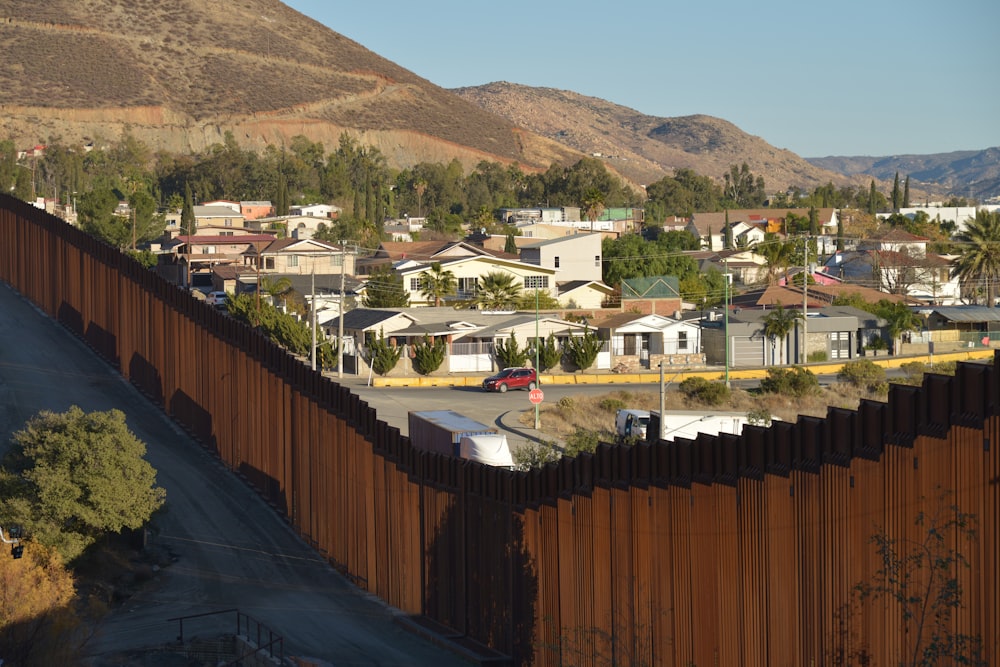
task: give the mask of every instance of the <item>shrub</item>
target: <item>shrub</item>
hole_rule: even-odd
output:
[[[384,335],[384,331],[380,329],[379,336],[370,342],[367,357],[370,364],[373,370],[380,375],[385,375],[391,371],[397,364],[401,354],[401,348],[390,345],[386,340]]]
[[[870,392],[881,392],[887,389],[885,369],[871,361],[866,359],[862,359],[845,363],[838,374],[838,380]]]
[[[606,412],[615,413],[617,410],[625,408],[625,404],[622,400],[614,398],[604,398],[599,402],[599,407]]]
[[[442,365],[445,355],[445,342],[443,338],[430,339],[426,334],[422,340],[413,346],[413,364],[415,371],[422,375],[428,375],[436,370]]]
[[[878,351],[887,350],[888,346],[885,340],[880,336],[876,336],[870,340],[870,341],[866,346],[867,349],[874,351]]]
[[[773,419],[770,411],[766,408],[761,407],[750,410],[747,414],[747,420],[749,424],[760,426],[771,426]]]
[[[707,405],[716,406],[726,403],[730,397],[730,390],[724,382],[707,380],[701,377],[690,377],[681,382],[679,386],[680,391],[688,398]]]
[[[512,451],[512,459],[517,470],[528,470],[542,467],[549,463],[558,461],[561,457],[559,450],[547,442],[540,442],[528,441],[523,444]]]
[[[589,453],[593,453],[596,449],[600,441],[600,433],[596,431],[581,428],[577,428],[568,438],[567,436],[563,456],[574,457],[583,452]]]
[[[594,333],[587,329],[582,336],[574,336],[570,337],[566,344],[566,352],[569,359],[578,369],[585,370],[591,367],[594,363],[600,350],[603,345],[603,341]]]
[[[537,355],[539,372],[544,372],[558,365],[562,359],[563,351],[558,345],[554,335],[550,334],[546,340],[538,347]],[[533,363],[536,358],[535,346],[538,345],[538,341],[534,339],[528,353]]]
[[[823,362],[827,361],[827,355],[826,351],[819,350],[809,354],[807,358],[809,362]]]
[[[564,396],[559,399],[557,404],[560,408],[567,409],[572,409],[574,406],[574,402],[571,396]]]
[[[771,367],[767,369],[767,377],[760,380],[760,388],[762,392],[797,397],[803,397],[816,392],[819,386],[817,376],[810,371],[801,367],[794,366],[789,368],[779,368]]]
[[[504,341],[497,341],[495,348],[495,353],[498,363],[501,368],[516,367],[521,367],[525,366],[528,356],[527,349],[521,349],[515,337],[512,331],[506,344]]]

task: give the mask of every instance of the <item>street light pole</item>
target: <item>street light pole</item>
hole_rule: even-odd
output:
[[[339,301],[338,336],[338,378],[343,378],[344,347],[343,345],[344,329],[344,304],[345,286],[346,264],[346,247],[345,242],[341,239],[341,261],[342,265]]]
[[[311,322],[311,370],[316,371],[317,342],[316,321],[317,323],[316,306],[315,279],[315,258],[313,258],[313,262],[311,280],[311,300],[310,304]]]
[[[730,274],[728,271],[728,260],[724,260],[725,280],[724,313],[724,333],[725,355],[725,383],[728,388],[730,385],[730,378],[729,374],[730,364],[730,350],[729,327],[729,288]]]
[[[539,323],[539,289],[536,285],[535,294],[535,360],[536,382],[540,387],[540,379],[539,360],[540,356]],[[540,430],[540,420],[539,403],[534,403],[534,426],[535,430]]]

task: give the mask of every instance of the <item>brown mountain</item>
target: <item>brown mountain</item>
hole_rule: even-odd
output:
[[[406,166],[421,161],[446,162],[456,158],[468,166],[486,159],[545,169],[554,161],[576,161],[580,156],[559,143],[533,135],[406,70],[275,0],[5,0],[0,8],[0,136],[13,136],[22,147],[59,138],[64,142],[115,140],[127,132],[156,148],[176,152],[197,151],[222,141],[228,129],[242,146],[286,145],[300,133],[333,149],[345,131],[364,144],[378,147],[393,166]]]
[[[657,180],[679,168],[687,168],[719,180],[732,166],[747,163],[754,174],[763,176],[769,190],[795,186],[808,190],[829,182],[839,185],[858,182],[844,175],[815,166],[790,151],[775,148],[760,138],[746,133],[728,121],[704,115],[669,118],[655,117],[600,99],[558,89],[531,87],[505,82],[495,82],[486,85],[453,89],[463,98],[528,130],[557,141],[588,155],[600,155],[609,165],[635,182],[646,184]]]

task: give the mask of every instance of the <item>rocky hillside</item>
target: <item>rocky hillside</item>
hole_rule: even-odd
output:
[[[25,147],[58,137],[64,142],[117,138],[126,131],[155,147],[177,152],[198,150],[222,141],[228,129],[242,146],[287,145],[291,137],[302,133],[333,148],[344,131],[363,143],[378,147],[393,166],[405,166],[421,161],[449,161],[456,157],[468,166],[485,159],[519,163],[527,167],[545,168],[555,161],[575,161],[580,156],[559,143],[536,136],[423,79],[275,0],[44,0],[5,0],[0,7],[0,136],[11,136]]]
[[[611,167],[638,183],[649,183],[684,167],[720,180],[732,165],[747,162],[753,172],[763,176],[769,189],[797,186],[807,190],[829,182],[839,185],[860,181],[811,164],[790,151],[775,148],[759,137],[749,135],[725,120],[703,115],[668,118],[647,116],[635,110],[600,99],[562,90],[524,86],[505,82],[496,82],[480,86],[453,89],[459,96],[530,131],[562,143],[585,154],[602,156]]]

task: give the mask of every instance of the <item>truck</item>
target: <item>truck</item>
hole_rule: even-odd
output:
[[[498,429],[483,424],[451,410],[436,410],[432,411],[408,411],[409,438],[413,446],[425,450],[457,457],[461,457],[463,437],[480,436],[499,436]],[[470,445],[469,451],[475,451],[475,445]]]
[[[639,438],[637,439],[645,439],[650,418],[650,412],[646,410],[626,409],[620,409],[616,411],[615,428],[615,434],[619,440]]]

